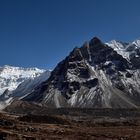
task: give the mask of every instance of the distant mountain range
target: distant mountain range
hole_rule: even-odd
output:
[[[134,42],[128,43],[114,40],[108,43],[104,43],[96,37],[95,37],[88,42],[86,42],[80,47],[74,48],[66,58],[57,65],[55,69],[51,72],[37,69],[23,69],[21,73],[19,72],[20,70],[11,73],[11,67],[7,68],[7,75],[3,78],[0,73],[0,78],[1,96],[0,98],[3,109],[5,104],[10,104],[11,107],[18,99],[18,103],[21,100],[23,104],[29,102],[33,102],[37,104],[42,104],[48,107],[58,108],[61,107],[70,107],[93,108],[138,108],[140,105],[140,40],[135,40]],[[5,68],[1,68],[1,72],[5,70]],[[1,76],[3,80],[2,82]],[[10,81],[9,83],[6,81]]]
[[[18,98],[18,97],[21,98],[24,96],[25,96],[29,93],[27,92],[31,92],[33,88],[34,88],[39,84],[44,81],[49,77],[50,73],[50,71],[42,70],[44,69],[33,68],[29,68],[15,67],[6,65],[2,67],[0,67],[0,109],[2,109],[13,101],[13,99]]]

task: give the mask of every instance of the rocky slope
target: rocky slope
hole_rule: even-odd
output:
[[[101,41],[95,37],[90,41],[85,43],[82,47],[78,48],[74,48],[74,50],[62,61],[58,64],[52,73],[48,80],[42,83],[29,94],[22,100],[39,102],[45,104],[50,107],[66,107],[99,108],[136,108],[140,106],[140,47],[139,40],[131,43],[125,43],[114,41],[106,44]]]
[[[75,109],[71,108],[67,109],[63,108],[59,109],[50,109],[46,108],[45,111],[41,107],[37,112],[37,108],[35,108],[36,113],[35,111],[32,115],[30,112],[27,114],[24,112],[24,115],[20,114],[18,117],[18,115],[4,114],[0,114],[0,139],[3,140],[59,140],[87,140],[140,140],[140,110],[138,109],[81,109]],[[28,110],[33,111],[32,108]]]

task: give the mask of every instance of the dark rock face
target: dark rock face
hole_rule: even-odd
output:
[[[132,64],[134,69],[140,69],[140,46],[139,48],[133,44],[134,45],[129,45],[129,46],[126,50],[129,52],[131,52],[129,56],[130,61]]]
[[[134,101],[140,99],[140,81],[139,83],[140,77],[140,71],[138,70],[139,66],[138,59],[136,60],[133,58],[130,62],[121,55],[117,53],[114,49],[103,43],[96,37],[89,42],[86,42],[83,46],[79,48],[75,48],[63,61],[58,64],[47,81],[43,83],[28,96],[24,100],[38,101],[46,104],[50,107],[90,107],[99,108],[110,107],[121,108],[119,107],[125,108],[138,107],[140,104],[140,102],[136,102]],[[133,70],[135,66],[135,72]],[[134,80],[137,78],[137,82]]]
[[[101,40],[99,38],[95,37],[92,39],[91,40],[89,43],[90,46],[93,46],[102,44]]]
[[[128,78],[130,78],[134,75],[132,73],[128,72],[127,71],[126,76]]]
[[[135,57],[131,58],[131,63],[133,64],[134,68],[139,69],[140,69],[140,57]]]

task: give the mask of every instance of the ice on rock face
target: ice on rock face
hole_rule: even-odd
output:
[[[131,43],[133,44],[140,48],[140,39],[136,40]]]
[[[128,60],[130,60],[131,56],[133,56],[133,55],[138,57],[137,52],[139,49],[140,51],[140,40],[136,40],[132,42],[126,43],[128,42],[122,42],[114,40],[111,41],[107,43],[106,44],[111,47],[121,55]]]
[[[21,99],[27,96],[28,94],[29,93],[37,86],[41,83],[47,80],[50,75],[50,72],[52,72],[48,70],[42,73],[38,76],[32,79],[33,78],[29,79],[28,79],[24,81],[20,84],[19,85],[14,91],[13,91],[11,96],[14,97],[19,97]]]
[[[16,89],[18,85],[22,83],[25,80],[29,79],[33,79],[38,76],[46,70],[42,70],[35,68],[26,68],[16,67],[5,65],[4,67],[0,67],[0,95],[7,89],[11,91]]]
[[[20,100],[21,99],[28,95],[33,89],[34,88],[39,84],[44,81],[47,80],[50,74],[50,71],[46,71],[42,69],[34,68],[26,68],[16,67],[5,65],[4,67],[0,67],[0,110],[4,109],[6,106],[10,105],[12,101],[14,101],[15,98]]]

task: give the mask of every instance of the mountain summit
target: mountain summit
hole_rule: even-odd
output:
[[[60,62],[52,72],[49,79],[42,83],[29,94],[22,100],[39,102],[45,104],[49,107],[80,107],[85,108],[83,107],[90,108],[136,108],[140,106],[140,61],[140,46],[136,43],[125,43],[114,41],[110,43],[104,43],[96,37],[87,42],[79,48],[75,48],[64,60]]]
[[[6,65],[2,67],[0,67],[0,96],[6,89],[7,91],[7,89],[11,91],[16,89],[19,84],[23,82],[23,81],[28,79],[32,79],[38,76],[46,70],[42,70],[37,68],[29,68],[15,67],[7,65]]]
[[[24,96],[28,94],[28,92],[31,92],[33,88],[34,88],[39,84],[44,81],[47,80],[48,76],[50,75],[50,71],[46,71],[42,69],[34,68],[29,68],[15,67],[7,65],[0,67],[0,109],[4,108],[8,104],[15,98]]]

